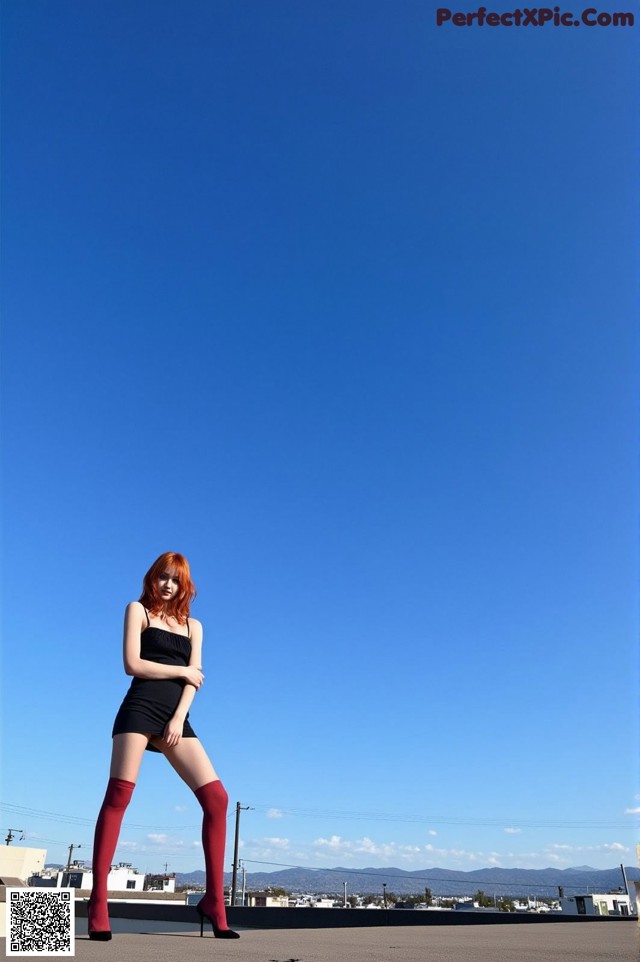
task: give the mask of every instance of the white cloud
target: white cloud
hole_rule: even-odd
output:
[[[170,836],[164,833],[148,833],[145,837],[143,843],[122,841],[118,846],[134,852],[154,852],[157,846],[161,846],[165,851],[178,854],[179,850],[202,848],[200,840],[186,841],[181,838]]]
[[[242,857],[248,860],[263,861],[274,866],[286,863],[301,865],[329,867],[340,865],[360,870],[369,866],[396,866],[411,870],[425,870],[430,867],[469,870],[485,866],[543,868],[550,865],[561,868],[586,862],[598,866],[602,862],[609,863],[612,856],[626,856],[628,850],[618,841],[588,846],[575,845],[558,842],[542,845],[535,851],[521,851],[514,847],[527,832],[515,826],[503,826],[490,847],[482,849],[467,849],[460,845],[452,847],[440,846],[433,837],[419,845],[392,840],[382,840],[366,836],[351,838],[336,834],[317,837],[312,841],[274,836],[265,836],[242,842]],[[513,840],[503,846],[496,840],[504,835]]]
[[[248,840],[242,843],[242,857],[248,861],[271,861],[272,865],[280,864],[284,854],[290,859],[292,858],[290,851],[290,839],[281,837],[265,837],[261,838]],[[301,861],[303,863],[310,858],[310,854],[302,855]]]
[[[629,808],[625,809],[625,814],[631,815],[634,814],[640,814],[640,807],[636,807],[632,808]]]
[[[280,819],[284,817],[284,813],[279,809],[275,808],[271,808],[266,812],[266,817],[270,819]]]
[[[428,833],[428,835],[434,837],[438,835],[437,831],[433,830],[429,830]]]
[[[202,845],[200,840],[189,841],[176,837],[172,837],[164,833],[148,833],[142,841],[133,841],[123,840],[118,843],[118,848],[134,855],[141,856],[146,853],[154,857],[167,854],[182,858],[186,857],[193,858],[197,850],[201,859]]]
[[[444,848],[430,841],[423,845],[409,845],[391,841],[381,842],[368,837],[349,839],[339,835],[316,838],[311,844],[315,854],[297,851],[295,857],[302,864],[344,865],[362,868],[368,865],[395,865],[417,869],[425,869],[433,865],[454,869],[468,870],[485,865],[504,867],[515,866],[538,868],[553,865],[559,868],[590,860],[589,855],[599,855],[603,858],[614,853],[625,853],[630,851],[617,841],[588,846],[580,846],[557,842],[542,847],[536,851],[474,850],[458,847]],[[503,833],[515,839],[524,831],[514,825],[502,829]],[[298,842],[295,848],[305,847]]]
[[[563,852],[576,854],[581,853],[612,852],[628,852],[631,850],[617,841],[612,843],[604,843],[599,845],[585,846],[575,846],[555,843],[546,847],[545,851],[549,853],[562,851]]]
[[[265,837],[263,841],[269,846],[274,848],[285,849],[289,848],[289,841],[287,838],[271,837]]]
[[[355,840],[346,840],[336,834],[328,838],[318,838],[312,844],[319,851],[329,851],[336,855],[355,858],[364,855],[371,857],[388,859],[399,859],[405,861],[414,861],[422,851],[421,846],[401,844],[394,842],[388,842],[378,843],[367,837]]]
[[[429,853],[430,857],[430,861],[452,861],[462,863],[471,861],[474,862],[481,858],[485,857],[483,852],[471,852],[464,849],[450,848],[452,849],[438,848],[429,843],[424,847],[424,851]]]
[[[337,835],[333,835],[330,839],[319,838],[314,841],[312,845],[319,847],[325,847],[337,850],[341,849],[343,845],[341,837]]]
[[[173,809],[176,812],[180,813],[185,812],[188,810],[188,806],[184,805],[175,805]]]

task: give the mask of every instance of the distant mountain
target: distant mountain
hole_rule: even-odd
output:
[[[176,873],[176,885],[183,886],[187,886],[191,885],[195,887],[204,887],[206,878],[205,872],[201,870],[198,870],[190,873]],[[232,873],[225,873],[224,879],[225,885],[230,883],[232,878]]]
[[[381,894],[383,881],[387,886],[387,891],[399,895],[419,894],[427,887],[436,895],[471,895],[481,888],[488,894],[520,896],[558,896],[558,887],[562,886],[566,895],[577,894],[588,891],[605,892],[623,887],[623,879],[620,868],[598,870],[585,866],[561,870],[550,868],[540,870],[489,868],[463,872],[434,868],[411,872],[393,867],[356,870],[343,868],[313,870],[301,868],[294,868],[273,872],[247,873],[246,884],[248,889],[257,890],[280,887],[291,893],[328,894],[343,895],[343,882],[347,882],[348,894]],[[201,870],[186,874],[176,873],[177,885],[205,886],[205,874]],[[629,881],[640,880],[640,870],[628,866],[625,870]],[[231,884],[231,873],[225,873],[225,884]]]
[[[563,888],[566,895],[614,890],[624,886],[620,867],[604,870],[598,870],[586,865],[562,869],[485,868],[469,872],[432,868],[411,872],[393,867],[355,870],[342,867],[319,869],[292,868],[274,872],[246,873],[246,887],[252,890],[280,887],[291,893],[321,894],[343,896],[345,880],[349,895],[381,894],[383,881],[387,886],[387,892],[399,895],[419,894],[427,887],[436,895],[473,895],[479,888],[492,895],[557,897],[559,886]],[[189,873],[176,873],[176,883],[180,886],[205,887],[205,873],[200,870]],[[625,867],[628,882],[640,881],[640,869]],[[63,869],[63,865],[48,863],[46,869]],[[231,884],[232,876],[230,872],[224,875],[225,885]],[[238,885],[242,882],[239,874]]]

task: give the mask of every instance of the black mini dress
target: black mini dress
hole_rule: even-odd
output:
[[[173,715],[179,702],[185,683],[182,679],[142,679],[134,677],[115,718],[112,735],[133,732],[163,736],[166,725]],[[141,633],[140,658],[162,664],[188,666],[191,653],[190,630],[187,618],[188,636],[149,625]],[[188,712],[183,727],[182,737],[197,737],[189,722]],[[149,743],[146,750],[156,752],[160,751]]]

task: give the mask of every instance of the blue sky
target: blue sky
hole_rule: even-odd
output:
[[[108,4],[6,0],[3,13],[4,724],[2,818],[59,862],[73,842],[89,857],[93,825],[107,779],[112,719],[128,685],[121,663],[121,617],[151,562],[165,549],[187,554],[199,592],[192,614],[205,623],[205,682],[190,715],[231,796],[243,803],[242,854],[250,871],[284,864],[471,868],[633,864],[640,791],[637,775],[638,381],[637,290],[638,25],[632,28],[437,28],[434,8],[419,2],[112,2]],[[202,869],[198,803],[160,757],[146,757],[116,856],[145,871]]]

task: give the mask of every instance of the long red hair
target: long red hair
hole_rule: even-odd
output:
[[[173,552],[165,552],[156,560],[144,576],[143,583],[143,591],[139,601],[154,614],[164,611],[165,615],[176,618],[178,622],[184,624],[190,612],[190,605],[196,595],[196,588],[191,579],[190,568],[187,560],[183,555]],[[174,597],[166,604],[158,589],[158,580],[161,575],[169,570],[173,570],[178,578],[179,586],[178,591]]]

